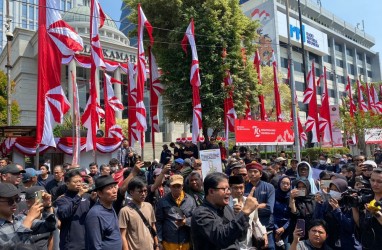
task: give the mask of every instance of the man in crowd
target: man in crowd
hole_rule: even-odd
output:
[[[118,188],[117,183],[111,176],[102,176],[97,178],[95,184],[95,190],[97,193],[98,201],[90,210],[86,216],[85,223],[85,248],[91,250],[96,249],[113,250],[122,249],[122,244],[121,235],[119,231],[118,218],[113,208],[113,202],[116,201]]]
[[[43,164],[41,165],[40,165],[39,169],[41,173],[40,174],[38,177],[37,181],[37,185],[40,186],[44,187],[44,189],[45,189],[48,182],[52,180],[53,180],[53,176],[49,174],[49,167],[47,165]]]
[[[128,165],[126,161],[126,159],[130,151],[128,139],[124,138],[122,141],[120,149],[118,151],[117,158],[120,162],[123,167],[128,167]]]
[[[170,172],[171,167],[169,164],[165,166],[164,165],[163,169],[159,168],[156,168],[153,173],[154,184],[148,186],[148,190],[147,201],[151,203],[155,211],[156,205],[160,199],[161,199],[170,192],[170,188],[166,185],[165,184],[169,176],[169,172]]]
[[[190,175],[186,178],[185,189],[186,193],[192,198],[194,199],[196,206],[200,206],[203,202],[204,198],[203,183],[202,177],[198,171],[194,171],[190,173]]]
[[[60,250],[80,250],[85,249],[85,218],[87,214],[94,202],[93,201],[88,193],[87,187],[83,185],[83,182],[80,171],[76,170],[70,170],[65,175],[64,180],[67,187],[67,192],[56,200],[57,212],[58,217],[61,222],[60,239]],[[93,199],[95,199],[95,193],[93,194]]]
[[[100,167],[100,174],[101,176],[106,175],[110,175],[111,169],[110,171],[110,166],[105,164],[101,164]]]
[[[182,175],[174,175],[170,177],[170,190],[171,192],[158,202],[155,213],[157,222],[156,223],[159,243],[161,242],[165,250],[178,249],[182,249],[186,250],[190,249],[190,230],[192,213],[196,206],[194,199],[183,191],[183,185],[184,181]]]
[[[31,187],[36,185],[37,183],[38,177],[41,173],[40,171],[36,171],[34,168],[26,168],[25,171],[26,172],[22,174],[23,178],[22,179],[23,186],[26,190],[27,189]]]
[[[206,196],[203,204],[195,209],[191,221],[191,235],[194,249],[201,250],[214,250],[226,248],[229,249],[239,249],[239,242],[247,232],[249,225],[249,216],[256,208],[257,203],[253,196],[254,188],[249,194],[244,204],[242,211],[235,215],[232,209],[228,205],[231,192],[228,181],[228,177],[222,173],[215,172],[206,176],[204,180],[204,189]]]
[[[173,153],[172,155],[174,156],[174,160],[178,158],[181,158],[182,157],[181,152],[181,151],[176,145],[174,142],[172,142],[169,144],[170,148],[173,148]]]
[[[110,159],[109,163],[112,175],[111,173],[111,175],[114,179],[118,183],[122,181],[123,181],[123,175],[124,169],[122,165],[120,163],[118,159],[114,158]]]
[[[60,165],[56,165],[53,170],[53,176],[54,178],[46,184],[46,190],[52,197],[52,201],[55,202],[55,201],[58,197],[57,192],[57,190],[60,186],[65,184],[64,179],[64,171],[62,166]]]
[[[31,206],[26,214],[14,215],[20,201],[19,190],[13,185],[9,183],[0,183],[0,244],[1,248],[12,247],[19,243],[31,244],[31,234],[44,233],[55,230],[56,220],[53,214],[44,220],[40,220],[41,212],[43,209],[43,204],[39,202],[36,202]]]
[[[89,177],[90,175],[93,179],[94,182],[100,175],[98,171],[98,164],[94,162],[93,162],[89,164]]]
[[[54,209],[53,211],[51,196],[45,190],[42,186],[32,186],[25,191],[25,197],[27,206],[27,210],[21,212],[25,215],[27,215],[29,211],[33,206],[36,202],[37,192],[42,192],[43,201],[42,206],[43,204],[43,209],[41,212],[41,216],[40,220],[45,220],[55,222]],[[39,250],[53,250],[53,231],[55,230],[55,226],[53,224],[52,227],[44,233],[36,231],[32,233],[30,240]]]
[[[380,149],[379,147],[375,149],[374,158],[377,165],[381,165],[382,164],[382,152],[381,147]],[[382,166],[379,166],[381,167],[382,167]]]
[[[360,210],[357,206],[352,208],[353,218],[356,224],[360,231],[361,237],[360,235],[362,246],[363,244],[364,249],[379,249],[382,245],[382,237],[380,237],[382,234],[382,213],[380,207],[376,206],[372,206],[369,202],[364,210]],[[382,168],[377,168],[372,171],[370,179],[371,188],[374,194],[374,200],[378,202],[382,201]]]
[[[251,163],[246,165],[248,172],[249,180],[250,182],[246,185],[245,189],[245,193],[249,193],[252,188],[255,187],[254,197],[256,198],[259,204],[258,209],[259,218],[262,225],[266,227],[267,231],[273,231],[273,211],[275,200],[275,189],[272,184],[266,182],[261,180],[263,166],[255,162]],[[275,249],[275,245],[273,235],[269,233],[268,242],[268,248],[272,250]]]
[[[326,170],[336,173],[340,173],[341,171],[341,164],[340,164],[342,156],[339,154],[335,154],[333,157],[333,161],[331,165],[328,165]]]
[[[12,163],[7,165],[1,169],[1,182],[8,183],[15,185],[17,188],[21,182],[22,178],[22,173],[25,173],[25,170],[20,170],[17,164]]]
[[[119,224],[122,241],[122,250],[135,249],[159,250],[158,239],[155,232],[155,213],[150,203],[144,202],[147,195],[147,185],[138,177],[134,177],[128,184],[128,191],[132,199],[126,206],[122,208],[119,214]]]
[[[188,158],[195,157],[193,158],[197,159],[199,158],[198,154],[199,154],[197,147],[197,146],[190,141],[186,141],[183,153],[183,159]]]
[[[10,163],[9,162],[9,161],[7,157],[3,157],[5,158],[0,158],[0,169],[1,169]]]
[[[297,176],[297,168],[298,160],[296,159],[292,159],[290,163],[290,168],[285,172],[285,176],[286,175],[292,178],[293,179],[295,179]]]
[[[167,144],[165,144],[161,147],[163,148],[161,152],[160,161],[160,163],[164,165],[168,163],[168,162],[171,158],[172,155],[171,150],[170,151]]]

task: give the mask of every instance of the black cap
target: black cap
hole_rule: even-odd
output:
[[[20,194],[19,190],[13,184],[7,183],[0,183],[0,197],[7,198],[15,196]]]
[[[119,183],[118,182],[114,180],[112,176],[108,175],[109,176],[102,176],[98,177],[95,181],[95,189],[93,190],[99,190],[104,187],[108,185],[115,184]]]
[[[40,186],[33,186],[29,188],[26,188],[25,191],[25,199],[27,200],[34,199],[36,196],[35,192],[36,193],[38,191],[45,191],[44,187]]]
[[[238,184],[244,184],[244,180],[242,176],[240,175],[236,175],[238,176],[229,176],[229,185]]]
[[[5,166],[5,167],[1,169],[1,173],[4,174],[10,173],[13,174],[21,173],[25,173],[25,170],[21,170],[16,166],[18,165],[11,163],[13,164],[9,164]]]

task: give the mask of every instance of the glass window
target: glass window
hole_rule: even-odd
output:
[[[281,67],[286,68],[288,68],[288,59],[286,58],[281,58]]]
[[[353,64],[348,64],[348,70],[350,74],[354,75],[355,73],[355,69]]]
[[[0,0],[0,12],[3,12],[3,0]]]
[[[357,53],[357,59],[361,61],[363,61],[363,57],[361,53]]]
[[[302,72],[302,63],[296,62],[294,60],[294,70],[300,72]]]
[[[352,50],[348,48],[347,47],[346,52],[348,56],[353,56],[353,50]]]
[[[72,9],[72,5],[71,1],[68,1],[67,4],[67,10],[68,10]]]
[[[303,92],[305,89],[305,85],[304,87],[305,84],[303,82],[295,81],[296,90],[299,91]]]
[[[315,60],[314,61],[316,62],[314,63],[319,63],[319,56],[310,52],[309,53],[309,61]]]
[[[344,64],[343,66],[343,61],[339,59],[336,59],[336,66],[339,67],[343,68]]]
[[[27,5],[26,4],[22,4],[22,17],[25,17],[26,19],[27,15]]]
[[[328,92],[329,92],[329,96],[333,98],[335,97],[335,91],[333,89],[329,89]]]
[[[342,46],[339,44],[335,43],[335,49],[340,52],[342,52]]]
[[[27,21],[26,20],[22,20],[22,28],[25,28],[26,30],[27,26]]]
[[[369,71],[367,71],[367,76],[371,78],[372,78],[372,71],[367,70]]]
[[[364,69],[360,67],[358,68],[359,74],[364,74]]]
[[[369,56],[366,56],[366,62],[369,64],[371,64],[371,60]]]
[[[65,3],[66,1],[65,0],[61,0],[61,10],[65,10]]]
[[[321,75],[321,72],[319,68],[315,68],[315,76],[318,77]]]
[[[339,83],[343,83],[344,85],[345,81],[345,77],[343,76],[338,76],[337,79],[338,84]]]
[[[332,63],[332,57],[329,55],[325,55],[324,58],[324,62],[331,63]]]
[[[33,5],[29,5],[29,19],[34,19],[34,16],[35,10]]]

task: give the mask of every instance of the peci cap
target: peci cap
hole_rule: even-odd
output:
[[[235,176],[229,176],[229,185],[238,184],[244,184],[244,179],[241,175],[237,175]]]
[[[114,180],[112,176],[108,175],[109,176],[102,176],[98,177],[95,181],[95,191],[99,190],[106,186],[113,184],[117,184],[118,182]]]
[[[364,165],[370,165],[374,167],[372,168],[377,168],[377,164],[373,161],[372,160],[368,160],[366,161],[365,161],[361,164]]]
[[[184,181],[183,177],[180,175],[172,175],[170,178],[170,186],[178,184],[181,185],[183,185]]]
[[[39,186],[33,186],[31,187],[26,189],[25,192],[25,199],[27,200],[34,199],[36,196],[36,192],[39,191],[47,191],[43,188],[45,187]]]
[[[2,168],[1,171],[2,174],[6,174],[8,173],[12,174],[25,173],[25,170],[20,170],[17,166],[16,164],[12,163],[13,164],[9,164]]]
[[[7,198],[12,197],[16,195],[20,195],[20,193],[18,189],[13,184],[7,183],[0,183],[0,197]]]
[[[30,180],[33,177],[35,177],[41,174],[41,171],[38,171],[33,168],[26,168],[24,173],[23,174],[22,182],[26,182]]]

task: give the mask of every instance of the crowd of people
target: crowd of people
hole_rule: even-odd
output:
[[[300,249],[341,249],[345,250],[360,249],[382,249],[382,153],[378,147],[372,160],[362,155],[353,156],[336,154],[330,157],[321,154],[318,159],[301,161],[289,158],[284,151],[268,159],[262,159],[257,152],[244,147],[236,149],[229,153],[213,140],[202,147],[221,149],[223,173],[217,172],[203,176],[202,163],[198,158],[198,147],[190,142],[164,145],[159,160],[143,161],[124,139],[116,157],[111,159],[108,164],[91,163],[87,166],[73,166],[66,164],[51,166],[42,162],[37,170],[13,163],[7,158],[0,159],[0,249],[59,249],[63,250],[102,249],[108,250],[147,249],[181,250],[220,249]]]

